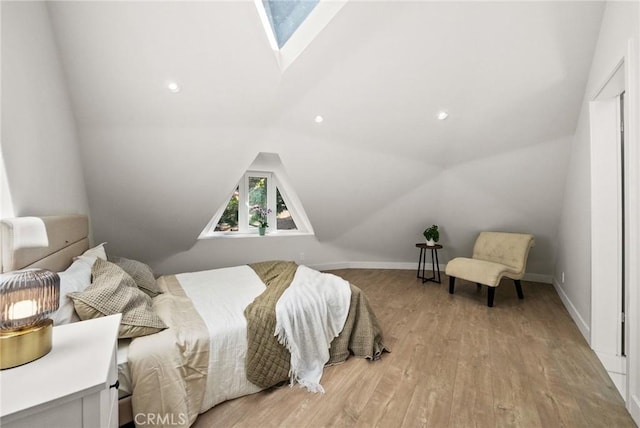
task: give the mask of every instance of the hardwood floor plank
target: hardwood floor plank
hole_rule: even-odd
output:
[[[496,423],[496,427],[543,427],[536,408],[530,404],[533,400],[530,384],[531,380],[524,366],[524,360],[515,341],[507,337],[494,334],[491,340],[490,351],[493,394]]]
[[[360,359],[353,359],[347,363],[354,367],[354,376],[343,377],[344,381],[340,389],[333,389],[331,393],[335,393],[339,394],[344,398],[341,400],[336,400],[330,399],[328,403],[312,418],[308,419],[309,426],[318,427],[322,426],[333,427],[346,427],[353,426],[358,419],[363,409],[369,400],[378,383],[382,377],[383,371],[377,369],[375,375],[371,373],[370,364],[380,364],[382,361],[372,362]]]
[[[402,422],[401,426],[406,428],[417,427],[448,427],[451,414],[451,404],[453,388],[445,389],[438,389],[430,387],[426,385],[418,384],[415,389]]]
[[[489,358],[489,331],[485,328],[477,327],[462,332],[461,350],[457,364],[451,410],[451,426],[496,426],[496,420],[493,406],[494,402],[492,383],[492,377],[491,364]]]
[[[413,384],[403,383],[404,371],[399,367],[391,366],[385,373],[370,396],[370,398],[354,425],[356,427],[366,427],[383,426],[381,422],[385,415],[390,412],[394,413],[396,410],[395,395],[397,391],[402,391],[403,387],[405,388],[413,386]]]
[[[549,424],[550,423],[556,426],[568,427],[577,426],[593,426],[595,421],[590,421],[585,416],[577,400],[578,395],[574,393],[574,388],[565,380],[549,379],[546,383],[543,388],[535,391],[537,395],[535,398],[543,423]]]

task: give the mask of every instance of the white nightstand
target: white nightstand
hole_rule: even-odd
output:
[[[0,425],[4,428],[34,428],[38,427],[57,428],[72,428],[76,427],[97,428],[118,428],[116,345],[121,314],[54,327],[51,352],[38,360],[15,368],[0,371]]]

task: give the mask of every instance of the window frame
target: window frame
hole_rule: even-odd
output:
[[[238,232],[243,233],[249,233],[256,232],[258,228],[249,223],[250,217],[249,194],[249,182],[251,178],[267,178],[267,201],[266,208],[273,211],[267,215],[267,223],[270,225],[274,224],[275,216],[274,212],[276,203],[275,191],[276,187],[274,181],[273,174],[269,172],[255,171],[247,171],[242,178],[241,191],[239,192],[238,217],[239,219]]]
[[[278,235],[282,236],[291,235],[312,235],[313,233],[306,230],[305,224],[298,221],[297,215],[284,188],[279,185],[275,172],[250,170],[245,172],[237,185],[238,191],[238,231],[216,231],[215,229],[227,206],[233,194],[228,198],[226,203],[218,215],[212,221],[209,228],[209,233],[202,237],[249,237],[258,235],[258,227],[249,224],[250,217],[249,194],[249,182],[251,178],[267,178],[267,209],[271,210],[267,218],[269,226],[267,229],[267,235]],[[277,229],[277,192],[279,192],[296,226],[296,229]]]

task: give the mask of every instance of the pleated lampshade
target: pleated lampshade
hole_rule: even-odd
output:
[[[52,321],[46,317],[59,308],[59,287],[60,279],[57,273],[42,269],[28,269],[0,274],[0,345],[0,369],[11,368],[34,360],[48,353],[51,349]]]

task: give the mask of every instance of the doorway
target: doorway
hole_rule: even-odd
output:
[[[625,279],[627,275],[627,232],[628,168],[625,157],[626,148],[625,123],[626,108],[624,63],[620,63],[610,78],[589,106],[591,139],[591,297],[591,346],[600,359],[622,396],[626,400],[626,354],[628,330],[626,326],[627,290]]]

